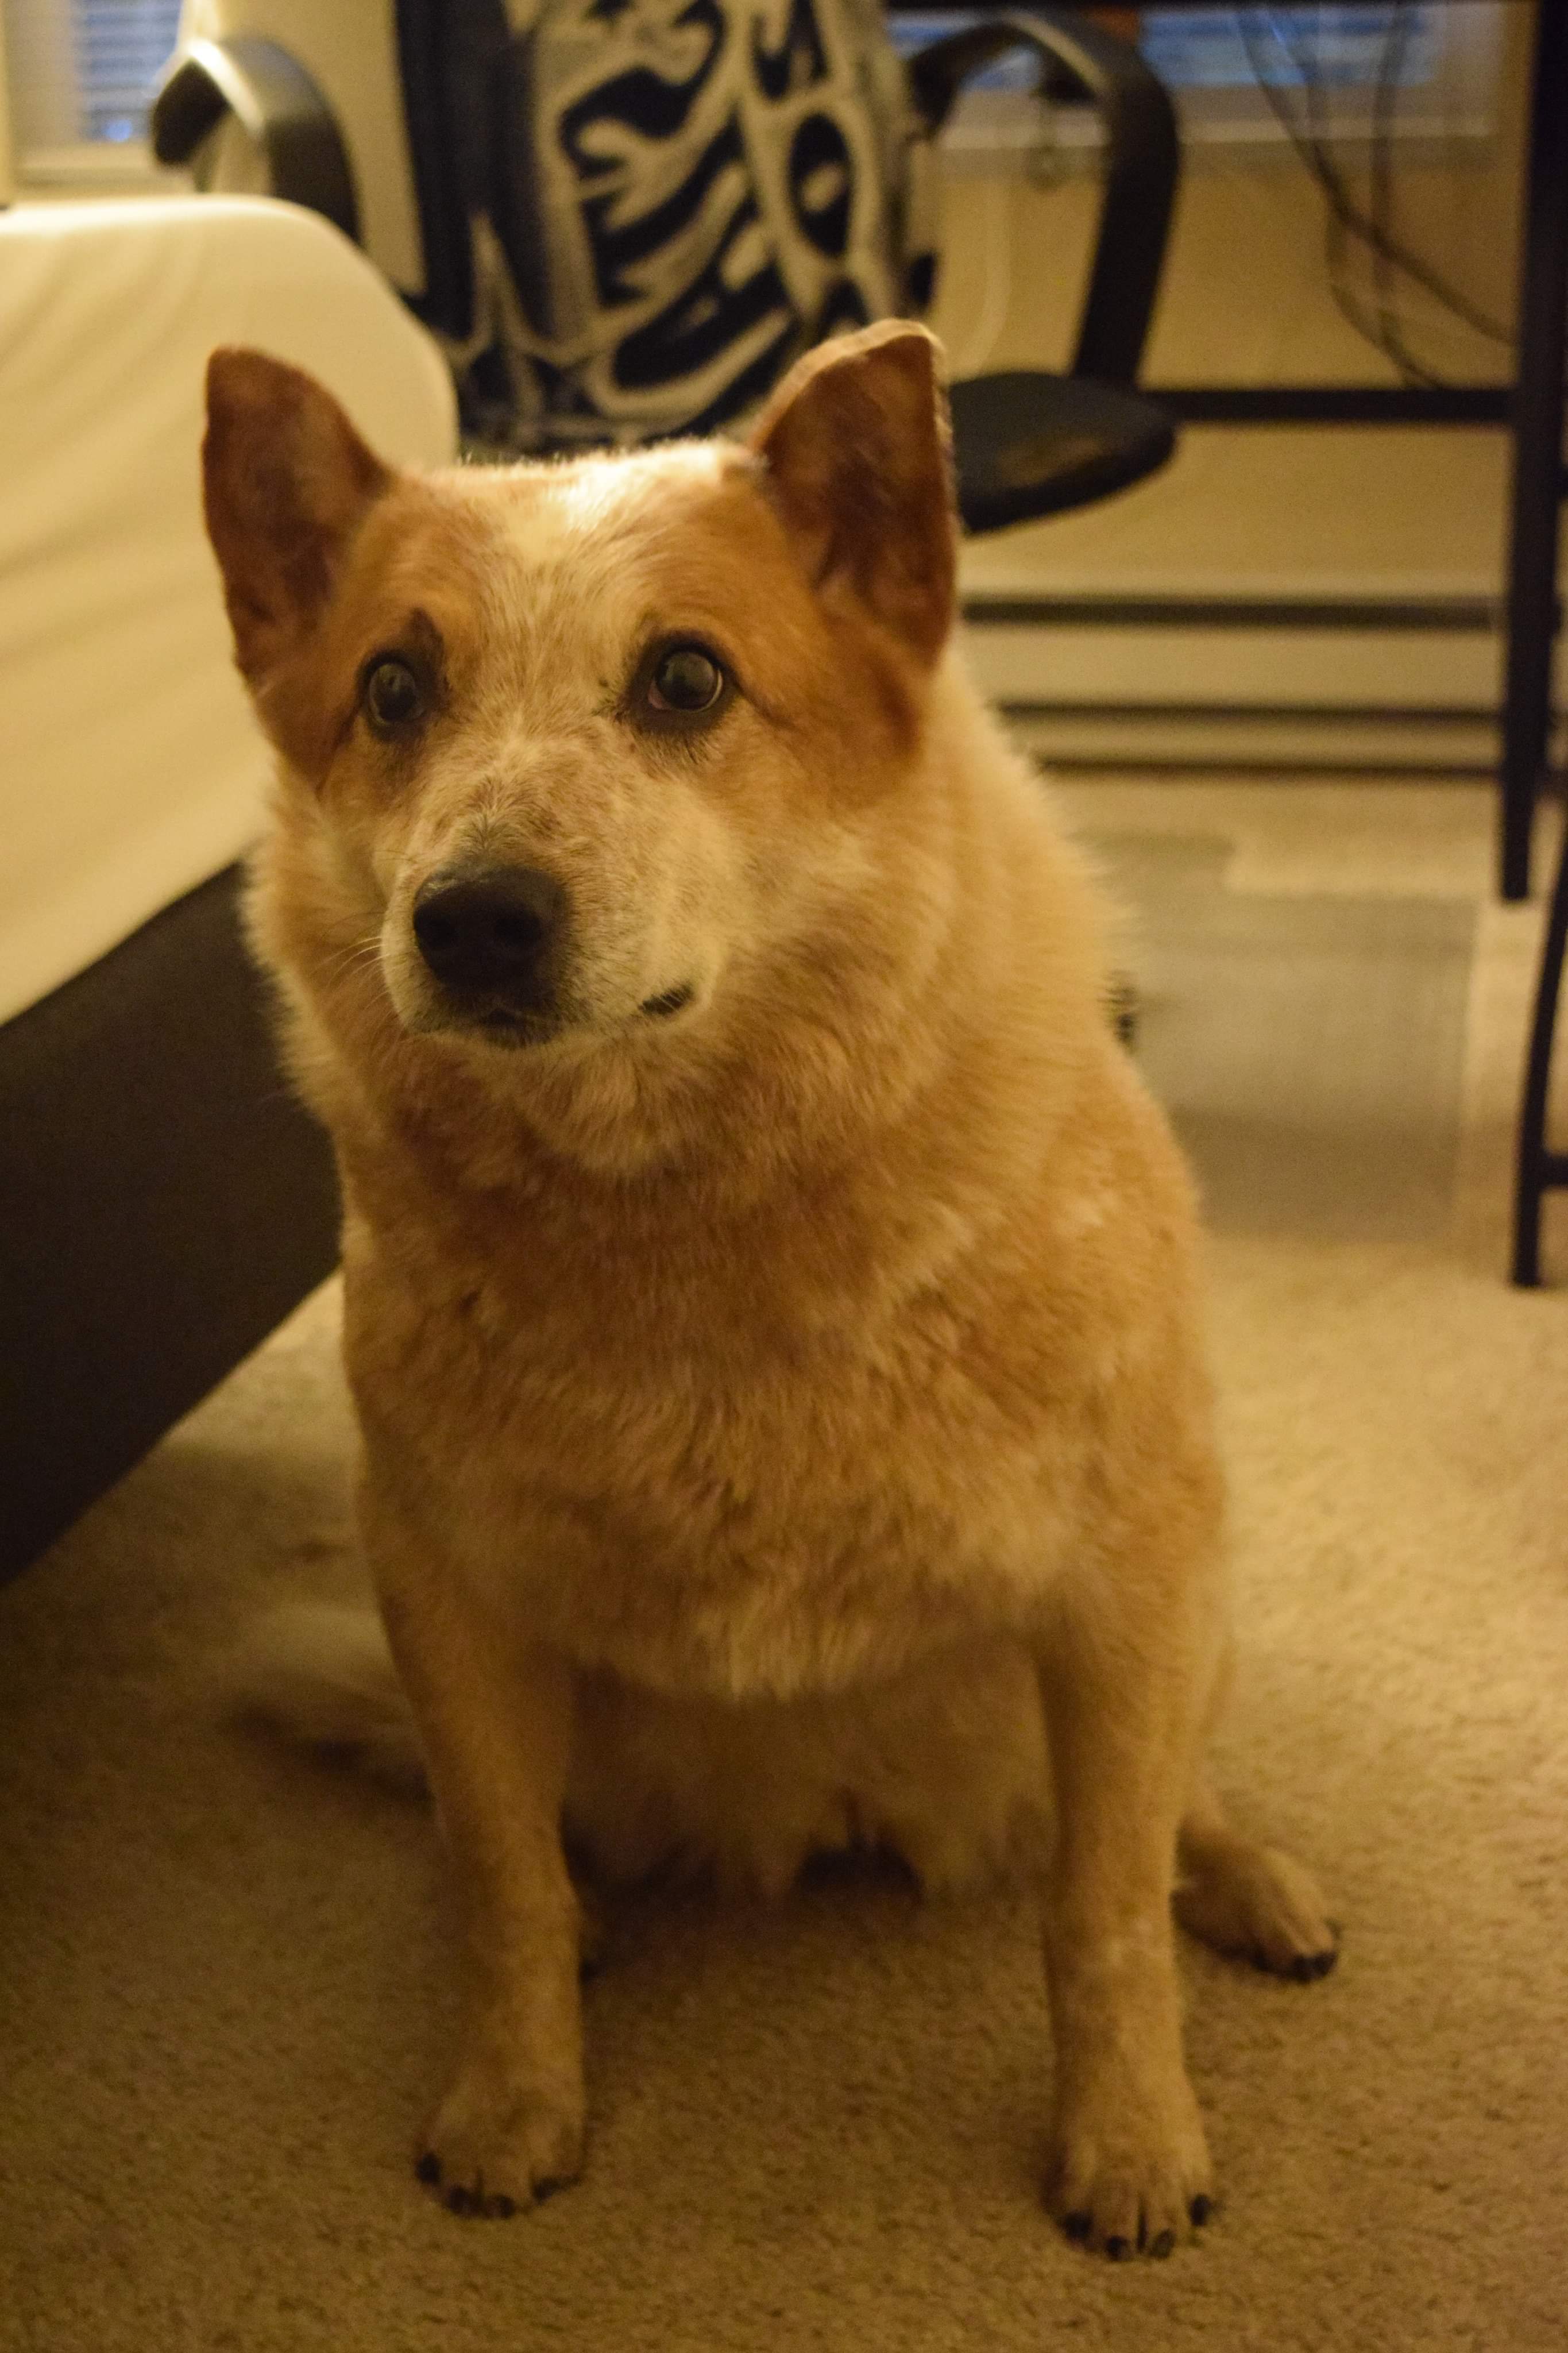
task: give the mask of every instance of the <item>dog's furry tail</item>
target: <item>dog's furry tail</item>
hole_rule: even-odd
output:
[[[226,1695],[235,1715],[263,1725],[298,1745],[354,1763],[381,1781],[408,1794],[422,1793],[427,1787],[425,1766],[413,1720],[378,1617],[371,1608],[308,1602],[283,1604],[252,1628],[227,1667]]]

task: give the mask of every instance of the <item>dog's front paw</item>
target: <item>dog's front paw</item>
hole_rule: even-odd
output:
[[[1163,2103],[1117,2103],[1084,2096],[1058,2119],[1046,2188],[1047,2202],[1069,2238],[1116,2261],[1141,2253],[1165,2258],[1191,2231],[1206,2223],[1214,2211],[1211,2172],[1202,2124],[1185,2084]]]
[[[462,2069],[424,2139],[416,2168],[418,2179],[436,2191],[451,2212],[470,2217],[502,2220],[526,2209],[578,2178],[583,2163],[584,2121],[581,2091],[525,2084],[491,2067],[470,2064]]]
[[[1311,1875],[1288,1854],[1230,1839],[1222,1849],[1205,1855],[1173,1897],[1175,1915],[1186,1931],[1222,1953],[1248,1958],[1260,1968],[1301,1983],[1320,1978],[1332,1970],[1338,1956],[1339,1930],[1327,1917],[1323,1900]]]

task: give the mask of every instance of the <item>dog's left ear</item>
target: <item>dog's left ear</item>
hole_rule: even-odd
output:
[[[393,474],[365,444],[337,401],[310,375],[259,352],[231,347],[214,353],[207,372],[207,428],[203,448],[205,507],[208,533],[222,571],[238,666],[253,689],[320,615],[331,596],[348,545],[372,503],[392,485]]]
[[[843,587],[882,626],[926,664],[934,663],[950,632],[955,605],[956,528],[948,412],[937,369],[939,345],[926,330],[907,321],[887,321],[816,347],[796,364],[774,395],[751,436],[750,447],[764,462],[773,500],[818,592]]]

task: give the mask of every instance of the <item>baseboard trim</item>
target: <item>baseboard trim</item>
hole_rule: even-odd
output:
[[[963,620],[973,628],[1021,627],[1114,628],[1374,631],[1492,635],[1503,627],[1503,600],[1495,596],[1458,594],[1400,596],[1122,595],[990,595],[979,590],[963,596],[961,608]]]
[[[1156,781],[1241,780],[1280,783],[1342,780],[1359,783],[1489,784],[1496,780],[1496,763],[1420,760],[1402,762],[1331,756],[1293,759],[1265,756],[1237,758],[1218,754],[1156,756],[1135,751],[1100,754],[1057,749],[1031,752],[1038,766],[1058,775],[1136,776]]]
[[[1130,773],[1174,780],[1209,776],[1288,782],[1312,778],[1490,784],[1498,776],[1501,738],[1498,711],[1482,702],[1436,706],[1416,702],[1383,704],[1199,699],[1136,702],[1123,698],[1050,700],[1002,691],[994,698],[1016,740],[1043,765],[1068,774]]]
[[[1109,704],[1098,702],[1060,700],[1038,701],[1004,697],[1000,706],[1012,717],[1027,720],[1121,723],[1161,723],[1209,724],[1274,723],[1305,726],[1375,725],[1450,727],[1494,727],[1500,723],[1500,712],[1494,707],[1475,704],[1444,706],[1200,702]]]

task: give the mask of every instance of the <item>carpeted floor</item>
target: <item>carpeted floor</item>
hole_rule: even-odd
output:
[[[1131,955],[1142,1002],[1136,1047],[1147,1076],[1173,1114],[1204,1184],[1210,1223],[1219,1230],[1335,1240],[1431,1239],[1445,1230],[1452,1200],[1459,1130],[1467,1008],[1479,907],[1471,898],[1317,893],[1280,897],[1227,888],[1235,845],[1223,836],[1107,833],[1097,845],[1107,880],[1135,918]]]
[[[589,1991],[593,2152],[581,2186],[508,2226],[456,2223],[414,2189],[408,2150],[452,2030],[453,1975],[435,1840],[423,1810],[232,1733],[213,1716],[210,1660],[266,1595],[337,1586],[346,1420],[333,1366],[333,1297],[322,1293],[0,1603],[0,2348],[12,2353],[502,2353],[555,2346],[580,2353],[919,2353],[1081,2344],[1103,2352],[1553,2353],[1568,2340],[1568,1234],[1554,1218],[1555,1294],[1504,1287],[1507,1155],[1536,917],[1487,902],[1488,802],[1462,789],[1090,786],[1070,796],[1142,914],[1130,951],[1148,997],[1144,1049],[1202,1158],[1215,1217],[1215,1333],[1236,1482],[1242,1677],[1221,1760],[1244,1814],[1311,1860],[1347,1925],[1342,1968],[1321,1987],[1282,1986],[1186,1948],[1190,2052],[1226,2193],[1205,2242],[1160,2265],[1096,2265],[1050,2230],[1035,2201],[1050,2060],[1028,1903],[924,1909],[894,1883],[820,1883],[773,1915],[648,1897],[616,1913],[611,1962]]]

